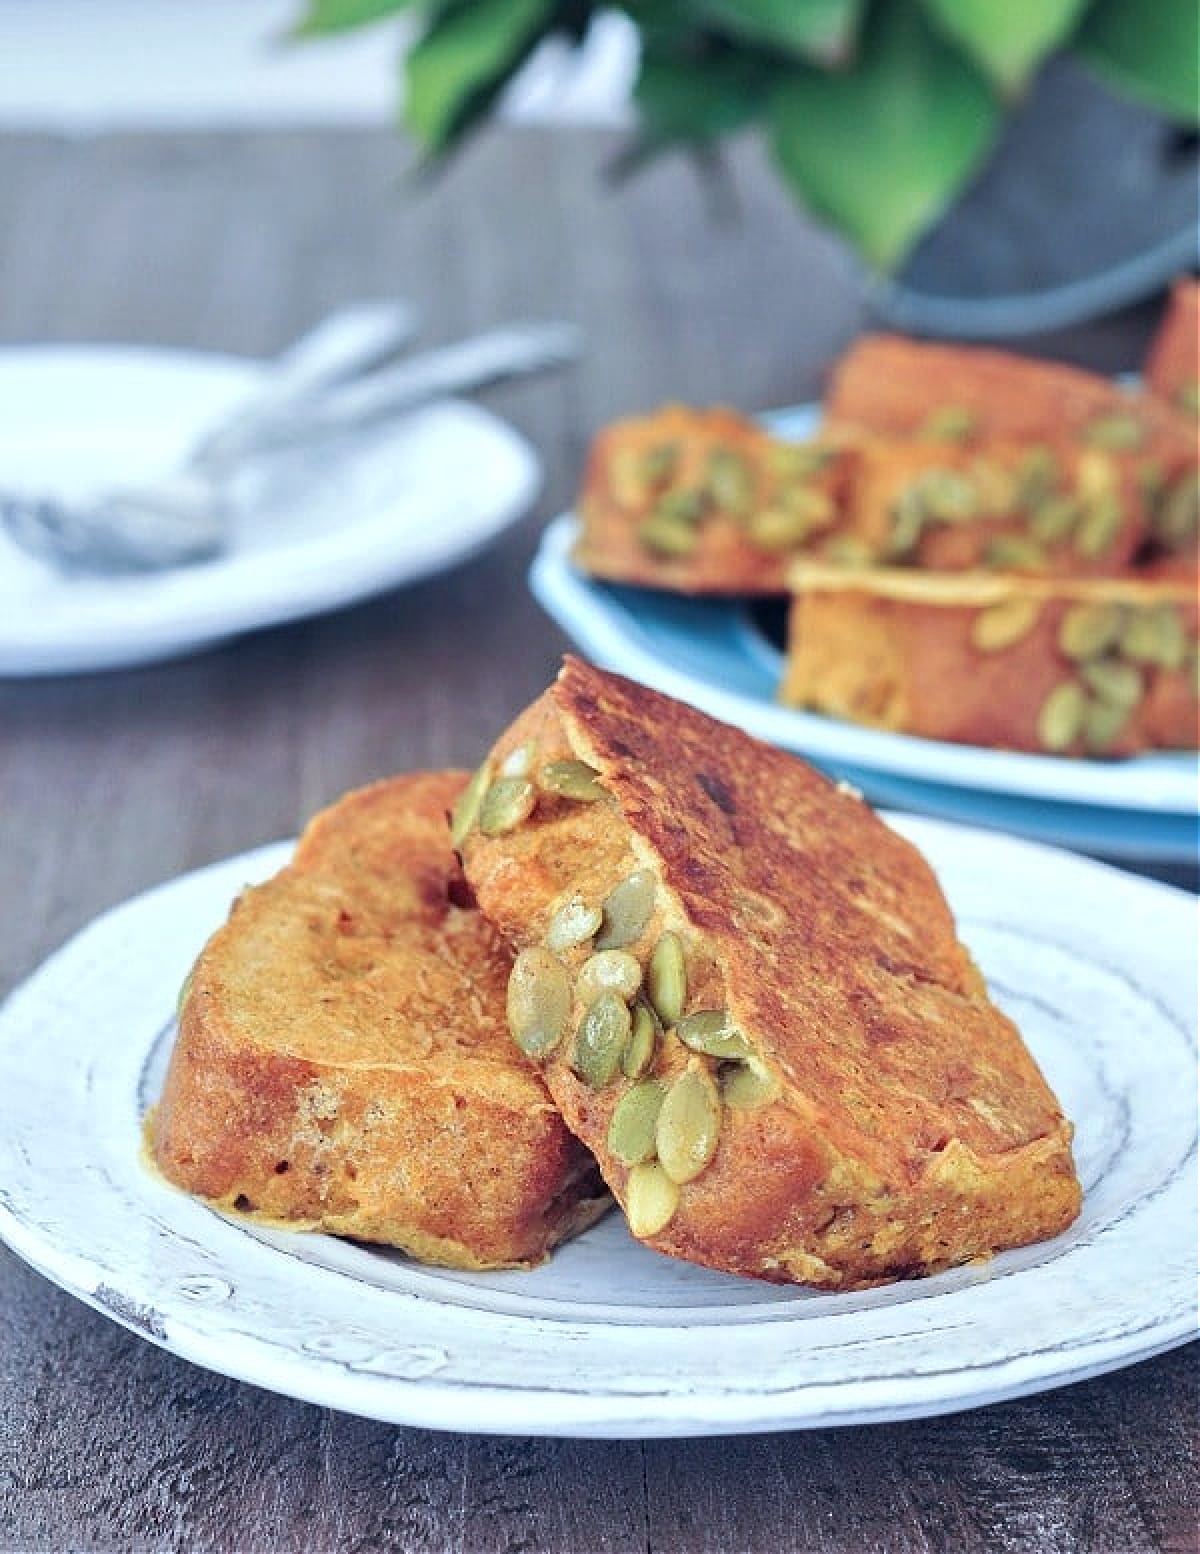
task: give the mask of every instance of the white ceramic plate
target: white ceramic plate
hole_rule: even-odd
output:
[[[614,1214],[530,1274],[471,1275],[423,1268],[400,1257],[316,1236],[271,1232],[223,1217],[158,1181],[139,1161],[139,1122],[158,1089],[171,1038],[175,991],[199,946],[242,885],[274,871],[290,850],[276,845],[176,880],[102,917],[44,965],[0,1010],[0,1233],[21,1256],[72,1293],[153,1341],[206,1367],[304,1399],[392,1422],[484,1432],[632,1437],[729,1433],[925,1416],[1017,1396],[1116,1368],[1185,1341],[1196,1332],[1195,901],[1179,892],[1065,854],[953,826],[907,818],[893,820],[932,860],[998,999],[1015,1018],[1077,1127],[1076,1156],[1087,1196],[1080,1221],[1059,1239],[927,1280],[836,1296],[719,1275],[641,1249]]]
[[[473,404],[445,400],[416,412],[363,447],[353,463],[316,461],[283,484],[264,515],[237,524],[230,550],[211,562],[145,576],[69,578],[23,553],[0,532],[0,675],[32,675],[109,669],[170,657],[245,631],[329,610],[437,572],[479,550],[529,507],[539,486],[540,468],[531,447],[503,422]],[[263,369],[247,359],[135,348],[38,348],[0,351],[0,487],[75,496],[159,476],[177,466],[196,437],[253,388]]]
[[[1194,860],[1200,840],[1200,762],[1189,752],[1156,752],[1114,763],[1000,751],[885,732],[779,705],[775,696],[783,665],[778,650],[757,627],[752,613],[742,601],[693,598],[597,581],[576,570],[569,559],[578,521],[568,513],[547,527],[530,574],[531,591],[546,610],[592,660],[695,705],[762,738],[805,755],[860,786],[871,798],[978,824],[1004,828],[1041,840],[1146,860]],[[782,436],[811,436],[819,421],[819,407],[807,405],[766,418]]]

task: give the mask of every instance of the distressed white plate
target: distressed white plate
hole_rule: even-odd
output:
[[[145,575],[69,577],[21,551],[0,531],[0,675],[23,676],[110,669],[171,657],[253,629],[331,610],[444,569],[478,551],[528,508],[540,484],[540,465],[530,445],[497,417],[465,401],[442,401],[414,412],[356,447],[353,457],[333,449],[281,474],[265,511],[237,521],[229,549],[210,562]],[[158,477],[177,467],[194,441],[254,387],[263,369],[250,360],[188,352],[115,347],[34,347],[0,351],[0,488],[73,497]]]
[[[931,859],[999,1001],[1016,1019],[1077,1127],[1076,1156],[1087,1196],[1079,1223],[1053,1242],[1000,1255],[989,1264],[864,1293],[820,1294],[709,1273],[640,1248],[614,1214],[531,1274],[470,1275],[423,1268],[403,1258],[317,1236],[268,1232],[221,1216],[149,1175],[139,1157],[140,1118],[157,1093],[171,1038],[175,992],[197,949],[243,884],[269,875],[290,852],[280,843],[163,885],[101,918],[48,961],[0,1010],[0,1234],[34,1267],[99,1310],[171,1351],[223,1373],[310,1401],[393,1422],[480,1432],[621,1437],[713,1434],[901,1419],[985,1404],[1099,1374],[1181,1343],[1196,1333],[1196,901],[1183,893],[1038,846],[912,817],[892,819]]]

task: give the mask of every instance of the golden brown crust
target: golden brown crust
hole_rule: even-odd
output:
[[[1146,575],[1108,580],[1039,580],[997,576],[952,578],[884,569],[851,576],[804,564],[794,571],[787,666],[779,695],[784,702],[879,727],[954,742],[1067,755],[1122,756],[1153,748],[1195,748],[1198,741],[1196,675],[1197,606],[1194,579]]]
[[[619,421],[601,431],[590,450],[578,503],[582,529],[572,558],[585,571],[611,580],[696,594],[784,593],[787,564],[796,555],[824,544],[840,525],[855,457],[849,450],[787,443],[770,436],[762,427],[729,409],[668,405],[648,415]]]
[[[472,1268],[531,1264],[603,1211],[600,1188],[591,1161],[562,1124],[539,1076],[513,1045],[502,1016],[511,955],[479,911],[454,903],[467,897],[446,827],[446,815],[462,788],[465,774],[450,772],[397,777],[351,794],[312,820],[291,864],[267,883],[243,892],[196,962],[152,1136],[154,1160],[169,1180],[224,1207],[256,1212],[272,1219],[400,1247],[425,1260]]]
[[[656,882],[653,915],[630,949],[644,966],[663,930],[678,932],[685,948],[688,1011],[725,1007],[783,1090],[778,1099],[752,1110],[723,1109],[716,1155],[699,1175],[679,1187],[678,1208],[662,1230],[642,1237],[660,1251],[737,1273],[844,1288],[923,1273],[1054,1234],[1076,1215],[1080,1198],[1069,1150],[1070,1128],[1012,1024],[989,1001],[930,869],[912,847],[803,762],[642,687],[569,658],[556,684],[515,723],[492,751],[496,763],[532,744],[538,761],[573,756],[593,765],[613,801],[577,804],[542,794],[530,819],[499,836],[467,833],[464,861],[482,908],[518,948],[542,944],[555,907],[575,892],[596,903],[633,869],[650,870]],[[570,1034],[545,1062],[546,1080],[567,1122],[593,1151],[618,1198],[628,1210],[630,1174],[609,1148],[608,1127],[628,1079],[594,1089],[575,1075]],[[659,1041],[653,1074],[672,1081],[691,1063],[716,1070],[715,1059],[693,1057],[670,1031]]]
[[[1170,403],[1173,407],[1195,418],[1198,408],[1200,333],[1200,281],[1185,276],[1174,283],[1165,317],[1153,341],[1145,363],[1144,377],[1151,392]]]

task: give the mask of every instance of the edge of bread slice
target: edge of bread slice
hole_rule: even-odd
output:
[[[560,1241],[594,1221],[608,1205],[591,1158],[567,1131],[535,1069],[515,1047],[504,1025],[504,996],[512,957],[493,928],[471,903],[447,834],[446,815],[462,790],[465,773],[447,772],[402,776],[353,792],[312,820],[290,865],[264,884],[246,889],[200,954],[182,1000],[178,1039],[150,1132],[153,1161],[169,1180],[223,1208],[400,1248],[423,1261],[470,1269],[534,1265]]]

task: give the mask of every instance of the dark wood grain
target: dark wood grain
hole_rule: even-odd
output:
[[[0,995],[96,912],[179,871],[295,831],[310,812],[348,787],[401,767],[471,762],[503,721],[545,685],[565,640],[529,600],[523,578],[541,523],[567,502],[591,432],[611,415],[673,395],[759,407],[813,397],[827,362],[868,318],[856,281],[835,246],[798,220],[752,153],[734,161],[740,220],[716,225],[687,170],[665,164],[617,196],[599,182],[608,136],[496,132],[418,199],[404,194],[400,147],[387,136],[363,133],[0,138],[0,342],[114,339],[265,354],[340,301],[400,291],[420,304],[431,341],[520,315],[576,318],[589,334],[588,359],[570,375],[495,392],[489,400],[537,443],[547,478],[537,510],[485,556],[432,581],[308,623],[272,630],[173,664],[116,674],[0,685]],[[689,1442],[556,1442],[407,1431],[330,1413],[212,1375],[165,1354],[69,1299],[0,1248],[0,1550],[212,1550],[697,1551],[1169,1551],[1196,1549],[1196,1354],[1192,1348],[1071,1388],[962,1415],[893,1426]],[[1153,304],[1034,346],[1110,371],[1135,364],[1156,316]]]

